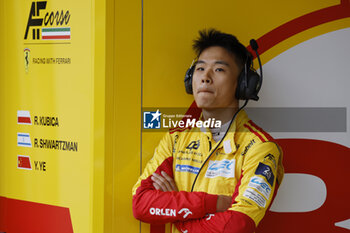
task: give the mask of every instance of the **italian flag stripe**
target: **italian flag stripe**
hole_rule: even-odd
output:
[[[43,40],[57,40],[61,39],[65,40],[66,39],[70,39],[70,35],[71,35],[69,26],[66,28],[42,28],[42,35],[41,35]]]
[[[42,28],[42,32],[57,32],[62,31],[60,32],[65,31],[66,31],[70,32],[70,28],[68,27],[66,28]]]
[[[42,36],[42,39],[45,40],[46,39],[47,40],[52,39],[50,40],[61,39],[70,39],[70,35],[66,36]]]

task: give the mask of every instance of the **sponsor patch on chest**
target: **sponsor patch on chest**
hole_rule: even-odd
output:
[[[229,160],[223,159],[225,160],[213,161],[209,161],[209,165],[206,172],[205,177],[209,178],[222,177],[231,178],[235,177],[235,159]]]
[[[195,174],[197,174],[198,173],[200,168],[188,165],[184,165],[176,164],[175,169],[176,172],[189,172]]]

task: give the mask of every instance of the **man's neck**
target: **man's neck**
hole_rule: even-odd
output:
[[[203,116],[204,120],[206,120],[210,118],[215,118],[215,120],[220,120],[222,125],[226,123],[232,119],[233,117],[233,116],[238,109],[237,105],[232,107],[224,108],[202,109]]]

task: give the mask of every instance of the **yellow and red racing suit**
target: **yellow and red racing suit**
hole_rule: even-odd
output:
[[[276,191],[283,178],[284,171],[282,163],[282,152],[271,136],[266,133],[249,119],[244,111],[240,111],[223,140],[220,145],[216,148],[218,142],[213,141],[211,131],[203,132],[197,128],[169,131],[163,138],[156,149],[153,157],[146,166],[143,173],[133,188],[133,212],[135,217],[142,221],[155,224],[172,223],[172,232],[182,232],[195,233],[210,232],[253,233],[256,227],[269,207]],[[165,192],[155,189],[151,177],[154,172],[160,174],[162,170],[174,179],[179,191]],[[232,205],[227,211],[216,213],[216,204],[218,195],[232,196]],[[194,181],[197,174],[197,179],[191,192]]]

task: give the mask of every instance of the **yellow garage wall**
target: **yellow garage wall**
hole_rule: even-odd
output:
[[[71,1],[67,0],[53,1],[47,1],[46,9],[40,10],[40,17],[44,17],[46,12],[68,10],[71,16],[68,25],[71,29],[71,39],[67,41],[53,41],[33,40],[30,29],[27,41],[24,36],[32,1],[7,1],[1,1],[1,36],[0,40],[2,55],[0,59],[1,69],[1,97],[0,104],[1,110],[0,137],[1,145],[0,168],[1,172],[0,183],[0,196],[15,199],[69,208],[74,232],[103,232],[104,177],[105,107],[105,5],[105,1]],[[37,148],[34,147],[34,138],[74,141],[78,143],[78,152]],[[59,127],[34,125],[34,116],[44,116],[59,117]],[[71,64],[33,64],[33,58],[71,58]],[[17,125],[17,110],[24,110],[29,111],[31,115],[32,125]],[[30,155],[32,170],[17,169],[17,155]],[[32,148],[17,146],[17,132],[30,133]],[[24,64],[24,48],[30,48],[30,61],[27,73]],[[46,171],[35,170],[34,161],[46,161]]]
[[[112,232],[139,232],[139,223],[132,217],[132,207],[131,190],[133,185],[140,173],[140,138],[141,116],[141,6],[140,1],[116,1],[114,4],[114,12],[113,27],[114,31],[113,46],[110,50],[114,54],[113,70],[114,74],[113,83],[114,91],[113,95],[114,107],[112,127],[114,133],[112,142],[113,146],[113,185],[111,188],[113,191],[113,207]]]
[[[142,133],[142,107],[187,107],[193,102],[193,97],[185,93],[183,82],[184,74],[194,58],[194,54],[191,49],[192,41],[198,34],[198,30],[213,27],[236,35],[245,46],[251,38],[258,38],[284,23],[308,13],[330,6],[337,5],[340,1],[305,1],[299,0],[287,2],[271,0],[250,2],[225,0],[165,1],[156,0],[146,1],[48,0],[47,10],[70,10],[71,44],[41,45],[23,43],[35,43],[30,39],[25,42],[23,36],[32,1],[0,0],[0,7],[0,151],[0,196],[70,208],[74,233],[103,232],[149,232],[149,224],[141,224],[133,218],[131,190],[162,136],[162,133]],[[266,63],[275,56],[301,42],[324,33],[349,26],[349,19],[343,19],[315,27],[285,40],[262,55],[262,62]],[[17,147],[17,132],[29,132],[32,137],[71,140],[79,143],[79,152]],[[32,121],[34,115],[59,117],[60,127],[17,125],[16,116],[18,110],[30,110]],[[30,57],[72,57],[72,65],[40,65],[30,64],[28,74],[25,70],[23,50],[27,47],[31,48]],[[47,172],[17,170],[17,155],[31,155],[31,161],[46,161]]]

